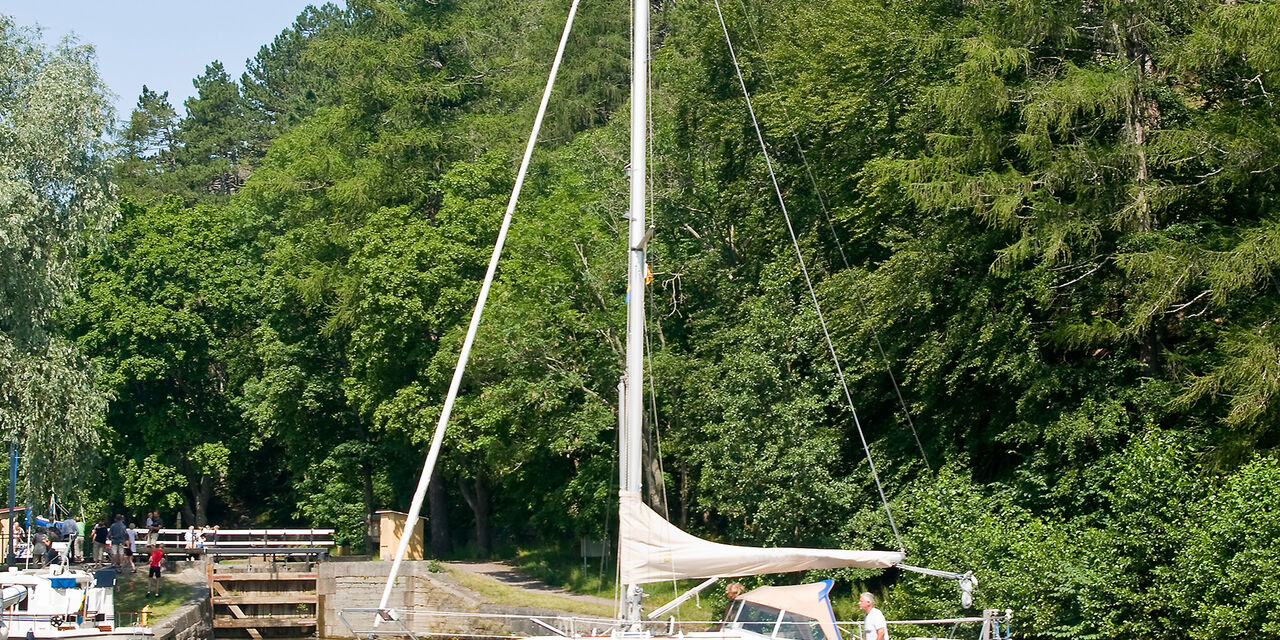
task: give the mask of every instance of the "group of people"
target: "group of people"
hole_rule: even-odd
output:
[[[137,552],[137,526],[132,524],[126,525],[124,516],[118,514],[110,524],[104,519],[99,521],[91,531],[92,555],[87,559],[92,563],[108,563],[118,570],[136,571],[134,556]],[[65,562],[72,563],[81,561],[79,550],[81,537],[83,533],[82,525],[71,515],[64,520],[55,522],[47,527],[34,527],[31,536],[31,557],[38,565],[45,566],[56,562],[58,554],[53,542],[67,542]],[[149,563],[148,596],[158,596],[164,556],[164,550],[158,539],[162,525],[158,512],[152,512],[147,519],[147,541],[151,548],[148,557]],[[25,539],[27,533],[20,524],[15,523],[11,532],[14,539]]]
[[[91,562],[109,564],[118,571],[136,572],[134,557],[137,553],[139,527],[135,523],[125,524],[125,516],[118,513],[110,524],[104,519],[99,521],[92,531],[92,550]],[[158,596],[162,569],[165,551],[158,537],[163,524],[158,512],[149,512],[146,521],[146,543],[151,548],[147,555],[149,563],[147,596]]]
[[[70,562],[75,562],[75,552],[82,530],[81,524],[69,515],[65,520],[54,522],[47,527],[42,526],[34,527],[31,532],[31,545],[32,559],[41,566],[53,563],[57,560],[58,552],[52,543],[59,542],[67,542],[68,556],[66,560]],[[14,540],[23,540],[27,538],[27,533],[20,523],[15,522],[11,534]]]
[[[187,549],[204,549],[209,546],[215,546],[219,535],[219,527],[206,525],[199,529],[190,525],[184,535],[184,541]]]
[[[133,558],[137,551],[137,526],[132,524],[126,526],[124,516],[118,513],[110,524],[104,519],[99,521],[92,531],[93,550],[92,555],[92,562],[97,563],[106,561],[118,570],[122,570],[127,566],[131,572],[136,571]]]

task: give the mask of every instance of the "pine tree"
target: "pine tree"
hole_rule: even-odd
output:
[[[168,99],[168,92],[157,93],[144,86],[130,118],[118,135],[120,147],[115,168],[116,182],[123,194],[146,199],[159,197],[173,188],[170,174],[176,169],[176,129],[179,117]]]
[[[294,126],[321,106],[334,104],[339,80],[334,68],[309,52],[313,41],[329,37],[336,37],[349,27],[346,12],[331,3],[319,7],[309,6],[300,13],[293,25],[281,32],[270,44],[262,46],[257,54],[248,61],[247,70],[241,77],[242,93],[253,124],[250,152],[254,158],[263,155],[269,142],[289,127]]]
[[[193,81],[198,94],[186,100],[185,104],[188,114],[179,127],[177,137],[181,145],[177,160],[190,198],[203,199],[209,194],[224,197],[239,190],[252,171],[246,161],[249,133],[248,121],[245,104],[237,84],[228,75],[220,62],[215,61],[206,66],[205,72]]]
[[[1237,316],[1230,294],[1268,280],[1275,267],[1264,248],[1271,245],[1268,203],[1249,196],[1271,189],[1272,146],[1260,141],[1275,140],[1274,108],[1266,94],[1274,56],[1267,48],[1275,36],[1259,25],[1272,23],[1274,8],[1264,4],[1211,6],[1199,2],[1070,4],[979,4],[973,20],[957,23],[957,61],[948,80],[930,86],[912,117],[917,150],[876,164],[882,184],[895,184],[925,216],[976,222],[998,247],[988,265],[992,277],[1027,288],[1041,344],[1090,369],[1085,353],[1118,355],[1139,361],[1143,369],[1122,375],[1170,379],[1179,375],[1184,354],[1214,348],[1223,319],[1209,323],[1215,315]],[[1219,384],[1207,379],[1198,384],[1202,392]],[[1258,228],[1242,235],[1236,225]]]

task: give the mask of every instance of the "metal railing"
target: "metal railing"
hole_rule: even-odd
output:
[[[952,626],[945,639],[957,638],[956,633],[962,625],[979,624],[978,640],[1008,640],[1013,636],[1011,627],[1013,611],[1009,609],[1004,610],[986,609],[982,616],[913,620],[885,620],[888,626]],[[846,622],[841,621],[836,623],[839,629],[853,638],[862,638],[863,623],[859,621]],[[908,636],[906,640],[944,640],[940,636]],[[850,633],[850,628],[856,628],[859,633]]]
[[[571,638],[609,634],[618,624],[617,620],[600,618],[466,612],[397,610],[370,608],[350,608],[339,611],[339,619],[355,638],[402,637],[416,638],[429,637],[474,638],[489,640],[508,640],[528,637],[528,633],[523,634],[512,631],[510,627],[527,627],[544,635],[556,635]]]
[[[678,621],[674,619],[627,623],[613,619],[471,612],[425,611],[365,608],[348,608],[340,611],[339,619],[354,637],[368,639],[387,637],[430,638],[474,638],[486,640],[511,640],[536,635],[554,635],[570,638],[607,636],[624,625],[629,632],[654,635],[726,634],[740,637],[744,631],[758,637],[779,640],[823,640],[823,633],[815,621],[768,621],[727,623],[720,621]],[[896,627],[950,625],[948,637],[952,639],[962,626],[979,625],[977,640],[1009,640],[1012,611],[985,610],[981,616],[923,620],[894,620],[887,623]],[[861,621],[837,621],[837,626],[845,639],[863,638]],[[934,636],[911,636],[909,640],[939,640]]]

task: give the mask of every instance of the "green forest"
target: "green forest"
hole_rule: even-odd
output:
[[[1015,609],[1015,631],[1028,639],[1280,637],[1280,60],[1280,3],[1273,0],[931,0],[725,0],[725,18],[860,419],[911,564],[978,574],[977,606]],[[366,551],[367,520],[376,509],[407,510],[566,17],[569,0],[351,0],[306,9],[234,77],[213,60],[183,105],[143,86],[132,114],[114,114],[90,44],[48,44],[37,31],[0,16],[0,427],[22,449],[20,500],[47,504],[49,490],[90,517],[161,510],[171,522],[335,527],[355,551]],[[889,549],[897,547],[782,216],[714,5],[706,0],[653,0],[651,194],[647,345],[651,497],[682,529],[734,544]],[[626,1],[582,3],[429,497],[428,543],[437,558],[507,557],[522,549],[565,549],[616,533],[618,387],[625,329],[629,19]],[[771,579],[838,578],[842,590],[875,590],[891,620],[957,613],[955,584],[909,573],[842,570]]]

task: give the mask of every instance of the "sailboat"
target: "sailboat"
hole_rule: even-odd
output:
[[[966,607],[976,582],[971,573],[963,574],[905,566],[906,551],[744,547],[710,542],[678,529],[641,500],[642,478],[643,367],[645,314],[646,248],[655,230],[646,225],[647,146],[650,0],[633,0],[630,123],[628,282],[625,373],[619,386],[619,583],[623,586],[614,620],[532,617],[527,621],[553,635],[529,637],[557,638],[657,640],[676,637],[697,640],[760,640],[765,637],[798,640],[843,640],[830,603],[831,580],[786,587],[762,587],[741,595],[731,602],[727,617],[711,630],[690,630],[662,617],[703,589],[724,578],[839,568],[885,569],[897,567],[957,580]],[[573,0],[551,71],[472,317],[405,525],[406,532],[417,526],[426,492],[521,189],[578,4]],[[417,637],[406,620],[413,616],[433,613],[389,609],[387,605],[412,535],[403,535],[377,609],[346,609],[344,613],[373,612],[375,629],[367,632],[368,637],[401,634]],[[703,582],[660,608],[644,612],[645,584],[702,578]],[[987,610],[982,617],[958,618],[946,622],[982,622],[981,640],[994,638],[1012,613]],[[430,635],[466,636],[455,627],[449,631]],[[509,627],[512,615],[493,615]]]

